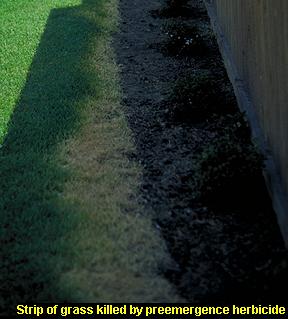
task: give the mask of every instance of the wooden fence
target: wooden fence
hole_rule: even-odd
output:
[[[279,222],[286,244],[288,244],[288,120],[288,0],[205,0],[213,27],[216,32],[219,44],[230,78],[235,90],[240,107],[247,112],[254,134],[268,158],[265,174]]]

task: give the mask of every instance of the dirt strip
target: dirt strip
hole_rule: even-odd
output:
[[[216,42],[209,25],[209,20],[202,2],[197,0],[190,0],[183,10],[165,11],[166,0],[120,0],[121,21],[119,33],[115,35],[114,44],[118,63],[121,69],[122,88],[124,97],[122,102],[126,112],[126,116],[134,135],[137,152],[131,155],[131,161],[136,161],[143,166],[143,178],[138,200],[145,206],[144,214],[152,214],[157,228],[161,231],[171,255],[175,261],[173,265],[160,270],[172,282],[183,297],[192,302],[269,302],[285,300],[280,292],[282,287],[286,287],[288,282],[287,267],[287,257],[270,200],[265,188],[263,180],[260,176],[253,188],[248,185],[234,185],[239,195],[230,204],[228,196],[220,199],[216,208],[206,205],[205,201],[196,201],[192,194],[190,181],[193,177],[193,161],[204,145],[211,144],[218,133],[211,129],[211,120],[189,121],[189,114],[181,117],[171,116],[171,92],[175,83],[189,74],[196,74],[204,70],[213,74],[221,85],[231,91],[231,85],[228,80]],[[197,46],[197,53],[177,51],[177,43],[169,49],[167,42],[173,31],[173,24],[187,28],[196,28],[202,32],[206,45],[204,52],[201,43]],[[232,106],[231,114],[237,112]]]

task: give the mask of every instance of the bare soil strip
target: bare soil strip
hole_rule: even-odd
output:
[[[191,180],[195,179],[193,165],[195,158],[207,144],[213,145],[218,132],[219,121],[208,120],[209,113],[200,113],[197,121],[190,120],[192,115],[185,111],[178,112],[180,105],[176,103],[171,110],[171,93],[178,80],[203,71],[211,73],[227,92],[233,91],[226,74],[218,48],[209,25],[209,20],[202,2],[197,0],[184,1],[184,10],[167,10],[167,0],[120,0],[120,11],[121,15],[120,32],[115,35],[114,43],[118,64],[121,69],[122,86],[124,97],[122,101],[126,111],[126,117],[133,133],[137,150],[130,154],[131,161],[135,161],[142,166],[144,172],[138,200],[145,206],[143,213],[152,216],[156,227],[162,232],[174,263],[163,267],[162,272],[175,286],[180,294],[188,300],[194,302],[220,301],[225,302],[280,302],[285,299],[280,292],[280,287],[287,288],[287,254],[284,248],[274,213],[261,176],[256,176],[252,184],[230,185],[235,190],[232,201],[228,192],[226,196],[219,198],[216,206],[204,201],[196,201],[191,187]],[[195,27],[202,38],[202,42],[197,38],[185,39],[187,46],[179,49],[181,37],[190,28],[195,37]],[[224,113],[232,116],[237,113],[231,94],[232,107]],[[218,104],[223,106],[223,91],[219,92]],[[178,37],[171,42],[170,37]]]

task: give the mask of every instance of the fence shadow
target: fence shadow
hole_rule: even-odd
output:
[[[53,160],[57,147],[63,141],[79,126],[80,120],[79,102],[89,93],[89,78],[83,67],[89,46],[89,41],[101,30],[87,14],[96,1],[84,0],[80,6],[52,10],[29,72],[26,82],[10,122],[8,132],[0,152],[0,216],[2,224],[0,235],[1,245],[0,288],[1,292],[0,307],[7,310],[8,304],[12,309],[15,304],[42,301],[73,301],[72,291],[60,291],[57,285],[59,269],[66,266],[59,258],[58,246],[63,252],[70,244],[65,242],[65,235],[73,225],[71,217],[68,224],[67,217],[70,208],[57,206],[57,199],[61,193],[61,186],[69,174]]]

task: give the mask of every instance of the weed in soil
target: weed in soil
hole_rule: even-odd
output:
[[[208,52],[208,43],[206,37],[197,26],[193,26],[185,24],[181,21],[172,21],[163,26],[163,30],[166,35],[168,39],[164,44],[162,48],[162,52],[167,55],[180,57],[187,56],[205,56]]]
[[[215,126],[218,131],[212,143],[208,143],[202,147],[201,152],[195,157],[192,165],[194,170],[193,177],[191,181],[191,187],[193,191],[194,198],[204,202],[210,206],[219,206],[224,207],[228,204],[229,209],[237,204],[237,208],[241,207],[242,202],[249,203],[249,197],[253,195],[255,189],[259,189],[259,185],[263,185],[262,175],[262,171],[264,163],[264,158],[249,139],[250,131],[241,113],[221,118]]]
[[[222,136],[227,135],[231,135],[236,136],[237,139],[243,143],[251,143],[252,133],[251,135],[251,130],[247,121],[245,112],[241,112],[237,110],[236,112],[230,114],[226,114],[223,116],[219,116],[215,115],[211,117],[207,123],[207,129],[215,134],[222,135]]]
[[[153,17],[166,18],[198,18],[204,18],[208,19],[207,13],[202,9],[204,8],[196,7],[192,7],[188,5],[189,0],[167,0],[166,3],[165,7],[157,10],[154,10],[151,12]]]
[[[177,122],[193,122],[195,123],[203,121],[214,114],[225,114],[234,110],[236,101],[235,100],[232,92],[230,86],[225,84],[207,70],[200,70],[192,74],[188,73],[183,76],[180,76],[175,85],[169,98],[169,115]]]

